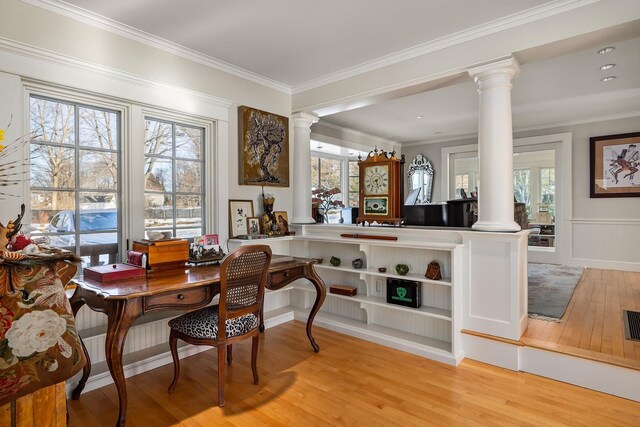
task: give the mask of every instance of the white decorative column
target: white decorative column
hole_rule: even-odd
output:
[[[297,113],[292,116],[294,127],[293,150],[294,155],[293,174],[292,180],[293,184],[293,217],[291,222],[301,224],[315,222],[311,215],[311,172],[310,149],[310,141],[311,125],[318,121],[318,117],[314,115],[303,113]]]
[[[469,73],[478,85],[479,99],[479,120],[478,143],[479,171],[478,182],[478,220],[472,228],[479,231],[503,231],[510,232],[519,231],[520,227],[514,220],[513,142],[511,100],[511,81],[520,71],[515,57],[504,60],[471,69]]]

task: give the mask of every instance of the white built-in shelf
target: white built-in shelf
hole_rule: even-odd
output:
[[[352,238],[338,238],[334,236],[300,235],[302,236],[294,236],[292,240],[298,240],[313,241],[340,244],[353,244],[362,245],[385,246],[400,248],[425,249],[451,251],[464,245],[460,243],[438,242],[405,241],[391,240],[366,239]]]
[[[314,268],[322,270],[323,269],[345,272],[352,273],[364,274],[381,277],[390,278],[403,279],[446,286],[451,286],[450,278],[444,278],[440,280],[431,280],[422,275],[415,273],[409,273],[406,275],[395,274],[393,269],[389,269],[385,272],[380,272],[375,268],[368,268],[356,269],[352,267],[344,266],[333,266],[330,264],[314,264]]]
[[[387,340],[391,339],[396,342],[422,346],[430,352],[439,353],[443,356],[447,357],[451,357],[451,343],[386,327],[374,324],[370,324],[346,317],[322,311],[317,314],[315,321],[316,324],[328,324],[342,329],[347,331],[359,333],[366,336],[380,338]]]
[[[419,308],[413,308],[395,304],[388,303],[385,298],[376,296],[357,295],[351,296],[340,295],[327,292],[327,297],[330,297],[347,300],[355,302],[368,304],[411,313],[440,319],[448,321],[451,321],[451,310],[447,310],[423,305]],[[300,284],[296,284],[293,288],[315,293],[315,289],[312,286]]]

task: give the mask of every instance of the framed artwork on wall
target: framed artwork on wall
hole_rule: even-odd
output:
[[[253,205],[253,200],[229,200],[229,225],[230,229],[229,236],[233,238],[234,237],[247,234],[247,227],[248,223],[247,218],[254,216]]]
[[[239,157],[239,184],[244,185],[251,185],[289,187],[289,119],[286,117],[245,106],[240,106],[238,110],[240,152]]]
[[[590,198],[615,197],[640,197],[640,131],[635,133],[601,136],[590,138]]]

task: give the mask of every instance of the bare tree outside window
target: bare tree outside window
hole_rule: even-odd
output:
[[[39,233],[48,237],[53,245],[66,247],[80,254],[87,266],[117,261],[119,242],[119,172],[120,116],[118,112],[80,104],[32,96],[30,100],[30,130],[35,136],[30,145],[31,224],[37,228]]]
[[[203,174],[204,168],[203,151],[204,129],[149,118],[145,119],[145,173],[144,177],[145,195],[145,230],[172,231],[175,237],[191,237],[203,234],[204,228],[202,217],[202,209],[204,205],[204,195]]]

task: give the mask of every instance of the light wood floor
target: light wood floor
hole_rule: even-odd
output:
[[[181,376],[173,396],[166,393],[172,377],[172,366],[168,365],[128,379],[129,400],[127,426],[260,426],[320,426],[324,425],[389,426],[461,425],[578,426],[640,426],[640,403],[619,398],[525,373],[514,372],[467,360],[454,367],[315,327],[315,336],[321,348],[320,354],[313,353],[306,338],[303,323],[290,322],[267,330],[262,339],[259,359],[260,385],[253,385],[249,363],[250,341],[234,346],[234,361],[226,376],[226,408],[216,407],[216,353],[207,351],[184,360]],[[69,427],[113,425],[117,414],[115,386],[111,385],[82,395],[80,401],[69,401]]]
[[[625,339],[622,310],[640,311],[640,273],[597,269],[586,269],[569,303],[567,310],[559,323],[530,319],[528,327],[521,340],[528,345],[580,356],[636,369],[640,369],[640,342]]]

